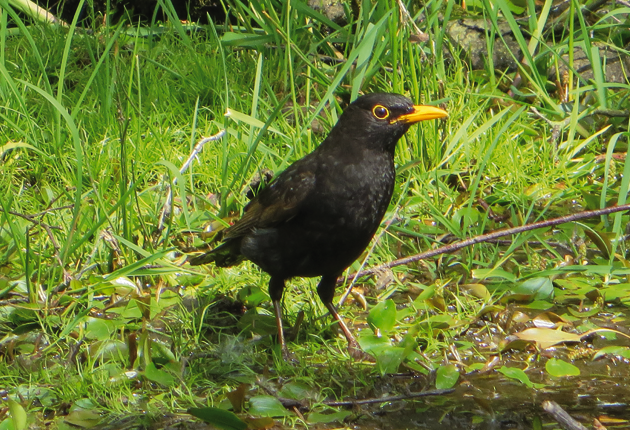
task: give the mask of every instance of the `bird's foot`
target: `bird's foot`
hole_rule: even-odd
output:
[[[294,365],[298,364],[298,361],[295,355],[296,354],[291,353],[285,345],[281,350],[281,352],[282,358],[284,362],[289,364]]]
[[[358,344],[359,343],[353,342],[355,343],[349,343],[348,348],[348,352],[351,358],[356,361],[364,361],[375,362],[375,358],[363,351]]]

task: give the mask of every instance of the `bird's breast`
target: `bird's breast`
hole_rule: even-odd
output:
[[[358,234],[367,234],[371,236],[380,223],[392,196],[395,178],[395,172],[393,162],[389,156],[374,156],[356,160],[349,160],[339,159],[328,161],[326,170],[327,174],[318,177],[319,195],[313,208],[313,215],[329,221],[333,227],[354,231]]]

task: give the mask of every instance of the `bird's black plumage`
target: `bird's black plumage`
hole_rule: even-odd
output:
[[[245,207],[243,217],[224,232],[222,244],[210,252],[190,259],[191,266],[213,262],[222,268],[249,259],[271,275],[269,290],[275,308],[280,342],[286,353],[282,330],[280,301],[286,279],[297,276],[308,277],[323,276],[317,288],[320,298],[340,324],[352,350],[358,350],[358,345],[332,304],[337,277],[365,250],[380,224],[391,198],[395,182],[394,156],[396,144],[414,122],[447,116],[444,110],[428,106],[414,106],[408,98],[396,94],[376,93],[363,96],[348,106],[325,140],[314,151],[291,165],[280,174]]]

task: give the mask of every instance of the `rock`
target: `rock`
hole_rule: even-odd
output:
[[[472,18],[464,18],[451,21],[446,24],[446,32],[455,49],[452,55],[459,51],[472,70],[485,70],[488,55],[486,38],[490,33],[492,24],[489,20]],[[492,58],[495,71],[502,72],[515,72],[519,66],[516,60],[521,61],[523,54],[507,22],[501,20],[498,25],[498,31],[495,36]],[[605,81],[611,83],[629,83],[625,71],[630,70],[630,56],[599,42],[593,42],[592,45],[598,48]],[[574,67],[580,77],[586,81],[593,79],[593,69],[588,57],[582,48],[576,46],[574,56]],[[558,61],[558,71],[556,71],[555,62],[551,58],[547,76],[554,83],[567,72],[568,55],[566,52],[561,55],[562,61]],[[555,49],[566,49],[566,45]]]
[[[467,18],[454,20],[447,23],[446,33],[454,45],[455,51],[453,55],[457,52],[461,51],[465,61],[470,65],[472,70],[482,70],[486,68],[486,60],[488,56],[487,49],[486,34],[490,34],[492,23],[483,19]],[[501,22],[498,29],[505,39],[507,45],[503,42],[498,34],[495,35],[493,51],[493,60],[494,70],[502,72],[506,70],[512,72],[517,70],[517,63],[510,52],[514,52],[519,62],[522,58],[522,54],[507,22]]]
[[[346,25],[346,17],[344,9],[342,0],[308,0],[308,6],[318,12],[322,13],[329,19],[337,24],[342,25]]]
[[[600,60],[602,63],[602,69],[604,73],[605,81],[609,83],[628,83],[627,75],[625,71],[630,70],[630,56],[611,48],[611,47],[600,42],[593,42],[592,45],[598,48]],[[583,49],[576,46],[574,50],[574,68],[582,79],[587,81],[594,78],[594,74],[591,62]],[[559,79],[562,83],[562,76],[570,70],[567,65],[569,60],[568,53],[564,53],[561,57],[562,61],[558,61],[558,71],[553,63],[548,71],[548,79],[554,82]]]

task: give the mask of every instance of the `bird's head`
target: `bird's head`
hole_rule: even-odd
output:
[[[399,94],[385,93],[372,93],[358,98],[345,110],[331,133],[337,135],[343,135],[335,141],[359,142],[363,145],[386,150],[393,153],[396,143],[413,124],[426,120],[442,118],[448,116],[447,112],[437,107],[421,105],[415,105],[407,98]]]

